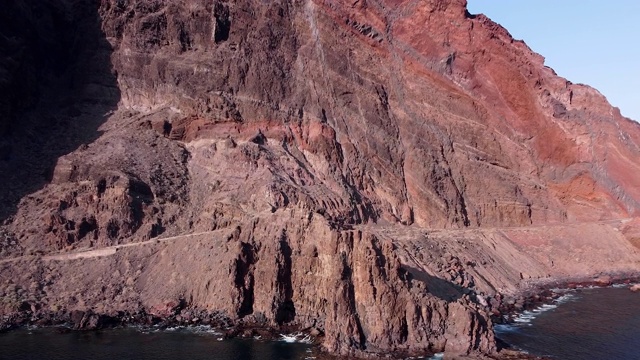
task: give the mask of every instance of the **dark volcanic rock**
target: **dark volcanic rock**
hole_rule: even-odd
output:
[[[0,171],[3,227],[0,232],[0,311],[12,323],[27,322],[33,308],[42,322],[58,322],[65,313],[77,329],[94,329],[116,322],[234,325],[229,335],[253,334],[266,329],[306,329],[318,337],[327,351],[341,355],[374,356],[385,353],[412,355],[445,350],[449,355],[495,353],[491,319],[501,308],[524,308],[529,305],[518,293],[530,284],[571,277],[584,278],[639,269],[640,221],[634,218],[640,209],[640,125],[622,117],[596,90],[568,82],[543,65],[543,58],[483,15],[470,16],[464,0],[394,1],[275,1],[169,0],[33,1],[14,2],[0,19],[0,99]]]
[[[3,4],[3,10],[0,16],[0,184],[0,222],[15,214],[18,203],[23,197],[41,188],[50,181],[58,158],[96,140],[100,134],[99,127],[104,121],[108,113],[116,109],[120,94],[110,57],[112,48],[104,36],[98,12],[99,4],[89,1],[28,0]]]

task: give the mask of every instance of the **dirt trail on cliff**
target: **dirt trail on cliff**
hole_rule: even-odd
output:
[[[624,233],[628,225],[637,219],[628,218],[595,222],[518,227],[441,230],[376,225],[363,227],[367,231],[392,242],[398,249],[402,263],[435,278],[446,279],[459,285],[458,292],[473,282],[473,287],[484,294],[498,293],[515,295],[526,289],[552,282],[594,278],[601,274],[629,274],[640,265],[640,248]],[[464,275],[470,275],[470,279],[465,279]]]
[[[623,219],[615,219],[592,222],[581,222],[545,225],[533,225],[529,226],[498,228],[466,229],[450,229],[444,230],[414,227],[398,226],[371,225],[357,226],[356,229],[384,235],[399,241],[416,239],[424,235],[433,234],[437,234],[444,237],[455,237],[461,234],[469,233],[474,234],[480,232],[484,233],[491,232],[501,232],[501,230],[535,230],[544,232],[548,228],[576,227],[587,224],[625,224],[635,219],[633,218],[625,218]],[[47,261],[62,261],[80,259],[87,259],[114,255],[118,250],[131,247],[143,246],[153,243],[172,241],[204,235],[212,235],[220,232],[220,230],[216,230],[165,237],[158,237],[149,240],[95,249],[78,249],[58,254],[49,254],[38,258]],[[29,256],[21,256],[17,257],[0,259],[0,263],[27,260]]]
[[[94,249],[78,249],[57,254],[50,254],[43,256],[35,257],[44,261],[63,261],[79,259],[88,259],[113,255],[115,255],[118,250],[131,247],[144,246],[153,243],[157,243],[171,241],[205,235],[210,235],[221,232],[219,231],[209,231],[205,232],[194,233],[168,237],[159,237],[144,241],[137,242]],[[17,257],[0,259],[0,263],[2,263],[27,260],[35,256],[21,256]]]
[[[86,259],[114,255],[118,250],[131,247],[142,246],[154,243],[173,241],[190,238],[203,235],[212,235],[221,231],[208,231],[206,232],[202,232],[169,237],[161,238],[155,238],[150,240],[139,242],[114,246],[91,250],[80,250],[59,254],[55,254],[44,256],[43,255],[42,260],[47,261],[62,261],[80,259]],[[4,259],[4,261],[11,261],[11,259]]]

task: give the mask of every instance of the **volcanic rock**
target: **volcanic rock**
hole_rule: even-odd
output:
[[[504,293],[514,300],[528,286],[567,279],[582,280],[640,270],[640,124],[621,116],[597,90],[559,78],[540,56],[484,15],[470,15],[463,0],[394,1],[116,0],[30,0],[10,3],[0,15],[0,208],[0,314],[14,320],[30,311],[20,309],[25,302],[54,313],[71,314],[71,323],[81,329],[101,327],[105,318],[124,322],[177,321],[207,318],[236,335],[258,327],[308,329],[321,336],[322,348],[334,354],[368,357],[391,353],[424,355],[445,350],[447,356],[496,353],[496,345],[488,305],[496,312]]]
[[[594,279],[594,283],[599,286],[607,286],[611,285],[612,281],[612,280],[611,276],[605,275],[604,276],[600,276]]]

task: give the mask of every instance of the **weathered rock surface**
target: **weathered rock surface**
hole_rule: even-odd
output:
[[[0,236],[0,312],[8,322],[20,316],[45,322],[67,321],[82,329],[98,328],[114,319],[140,321],[162,318],[184,323],[236,324],[314,329],[325,349],[336,354],[366,356],[392,352],[412,354],[446,350],[447,354],[490,354],[496,352],[490,317],[504,294],[513,295],[530,284],[573,278],[595,278],[640,270],[640,177],[640,125],[623,117],[593,88],[568,82],[543,65],[544,59],[483,15],[468,14],[465,0],[394,1],[239,1],[169,0],[35,1],[16,2],[0,19],[0,132],[1,227]],[[30,24],[28,33],[19,24]]]

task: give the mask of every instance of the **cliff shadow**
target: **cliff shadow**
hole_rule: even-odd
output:
[[[465,288],[451,282],[431,275],[422,270],[405,265],[403,267],[408,274],[410,280],[418,281],[422,282],[426,285],[428,293],[448,302],[456,301],[463,296]]]
[[[29,0],[8,2],[0,13],[0,224],[7,224],[16,212],[20,199],[42,188],[50,181],[58,158],[96,140],[101,134],[99,127],[117,107],[120,97],[120,93],[111,63],[112,48],[102,30],[99,12],[100,2],[90,0],[74,1]]]

